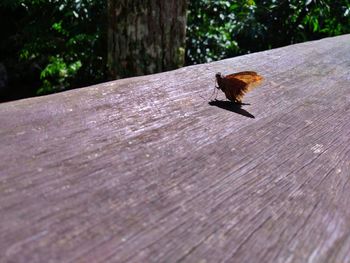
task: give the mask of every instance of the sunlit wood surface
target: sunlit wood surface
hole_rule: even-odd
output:
[[[53,95],[0,104],[0,262],[350,262],[350,34],[200,65],[160,74],[120,80]],[[241,108],[225,101],[224,93],[219,93],[218,102],[208,103],[215,84],[215,73],[227,74],[247,70],[255,71],[265,77],[264,83],[244,97]]]

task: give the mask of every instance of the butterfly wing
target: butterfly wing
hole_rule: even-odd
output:
[[[263,79],[263,77],[252,71],[243,71],[245,72],[240,72],[228,75],[223,78],[225,85],[226,91],[224,91],[227,98],[232,101],[241,101],[245,93],[249,92],[251,90],[261,83]]]
[[[228,75],[226,76],[233,76],[231,77],[236,76],[247,76],[245,75],[253,76],[257,76],[258,74],[256,72],[252,71],[242,71],[244,72],[239,72]]]
[[[227,99],[228,99],[234,102],[240,101],[244,94],[244,91],[247,85],[245,82],[236,78],[227,78],[227,76],[225,77],[223,77],[220,82],[220,87],[225,94]]]
[[[225,76],[225,78],[230,79],[237,79],[244,82],[248,85],[260,84],[263,79],[263,77],[259,75],[255,72],[251,71],[243,71],[245,72],[241,72],[232,74]]]

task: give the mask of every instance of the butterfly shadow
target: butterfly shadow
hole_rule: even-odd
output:
[[[246,117],[253,118],[255,118],[255,116],[250,113],[242,108],[243,105],[251,105],[249,104],[241,103],[237,103],[229,101],[215,100],[211,101],[208,104],[212,106],[216,106],[223,109],[242,115]]]

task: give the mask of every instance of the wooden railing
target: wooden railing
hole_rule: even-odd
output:
[[[141,77],[120,80],[53,95],[0,104],[1,145],[0,154],[0,262],[284,262],[350,262],[350,34],[200,65],[192,66],[169,72]],[[253,70],[265,77],[263,84],[245,96],[242,108],[226,101],[223,93],[219,93],[218,102],[208,103],[215,84],[215,73],[227,74],[244,70]]]

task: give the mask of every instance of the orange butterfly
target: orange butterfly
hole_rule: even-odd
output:
[[[226,98],[231,101],[237,103],[242,103],[242,99],[245,94],[250,91],[262,82],[263,77],[252,71],[243,71],[245,72],[240,72],[232,74],[225,76],[220,73],[216,73],[216,79],[218,86],[216,86],[217,89],[221,89],[225,94]]]

